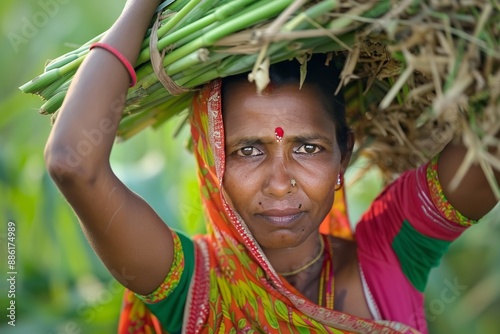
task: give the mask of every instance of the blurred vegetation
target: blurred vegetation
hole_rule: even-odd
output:
[[[118,15],[125,1],[101,1],[33,0],[19,1],[7,0],[0,3],[2,37],[0,59],[2,79],[0,83],[0,242],[1,271],[0,292],[0,333],[38,333],[42,334],[111,333],[116,332],[122,289],[110,276],[89,247],[81,231],[75,216],[46,173],[43,161],[43,148],[50,129],[49,118],[37,115],[40,98],[21,94],[16,88],[40,72],[46,60],[67,52],[71,47],[82,43],[106,29]],[[427,311],[431,333],[478,333],[491,334],[500,332],[500,226],[498,222],[500,210],[495,211],[479,226],[473,228],[451,247],[440,267],[433,272],[427,290]],[[185,149],[186,131],[176,140],[171,136],[176,126],[175,121],[156,131],[148,130],[129,141],[116,145],[112,155],[112,166],[124,182],[146,199],[159,214],[170,222],[190,221],[189,225],[173,226],[193,234],[203,231],[198,195],[196,176],[193,160]],[[6,223],[13,219],[17,226],[17,244],[16,327],[8,326],[5,315],[8,302],[6,276]],[[358,217],[375,195],[381,185],[375,172],[350,190],[349,197],[352,217]],[[356,173],[359,167],[354,167],[350,173]]]

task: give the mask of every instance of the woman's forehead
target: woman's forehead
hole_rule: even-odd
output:
[[[307,133],[322,132],[334,132],[334,123],[315,88],[304,87],[300,90],[298,85],[292,84],[273,88],[272,92],[265,94],[257,94],[254,85],[247,83],[232,87],[229,94],[225,95],[222,102],[224,109],[223,113],[226,135],[241,132],[249,134],[274,137],[276,128],[282,128],[286,135],[293,133],[297,135],[303,132]]]

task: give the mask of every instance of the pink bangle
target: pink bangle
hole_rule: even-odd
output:
[[[95,48],[101,48],[108,51],[109,52],[115,56],[125,67],[129,74],[131,82],[129,87],[133,87],[136,83],[137,78],[136,75],[134,68],[125,56],[122,55],[118,50],[111,46],[107,44],[97,42],[99,43],[94,43],[90,46],[89,50],[91,50]]]

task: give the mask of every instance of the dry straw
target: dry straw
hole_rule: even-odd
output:
[[[269,64],[296,57],[305,64],[310,53],[330,52],[333,62],[343,58],[344,64],[341,79],[347,101],[348,114],[357,139],[356,157],[364,153],[372,164],[379,166],[388,180],[402,171],[428,160],[450,140],[462,138],[468,148],[468,152],[455,178],[455,186],[471,165],[477,163],[482,167],[499,201],[500,191],[493,174],[494,170],[500,171],[500,153],[493,154],[494,148],[499,147],[500,119],[500,1],[462,0],[343,1],[265,0],[177,0],[164,2],[158,12],[158,19],[146,37],[136,67],[139,82],[129,93],[118,136],[124,140],[149,126],[156,127],[176,114],[184,114],[189,108],[194,89],[215,78],[251,71],[250,77],[261,91],[268,81],[267,72]],[[78,49],[60,57],[48,64],[44,73],[20,88],[25,92],[38,94],[47,101],[41,108],[42,113],[54,114],[61,105],[74,73],[88,52],[88,46],[103,35],[96,37]]]

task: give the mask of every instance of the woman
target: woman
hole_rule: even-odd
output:
[[[254,86],[237,77],[208,84],[195,99],[191,125],[209,230],[208,234],[193,241],[172,231],[143,200],[124,186],[110,168],[109,157],[130,79],[127,62],[134,63],[144,35],[158,2],[154,0],[128,1],[122,14],[97,47],[88,56],[75,77],[46,146],[47,167],[58,186],[77,214],[89,242],[110,271],[129,291],[120,332],[137,333],[155,329],[159,332],[194,332],[373,333],[403,333],[426,332],[422,293],[430,267],[435,266],[451,241],[494,206],[496,202],[480,169],[472,168],[455,192],[448,187],[465,150],[461,145],[448,145],[437,160],[405,174],[383,192],[362,219],[356,230],[356,241],[322,235],[318,231],[322,222],[329,223],[336,190],[340,190],[354,141],[345,125],[342,102],[328,95],[329,88],[318,82],[326,75],[308,73],[308,80],[300,90],[293,75],[284,77],[284,83],[273,79],[269,88],[261,95],[256,94]],[[79,165],[69,163],[69,152],[79,151],[84,157]],[[289,72],[288,64],[273,67],[277,75]]]

